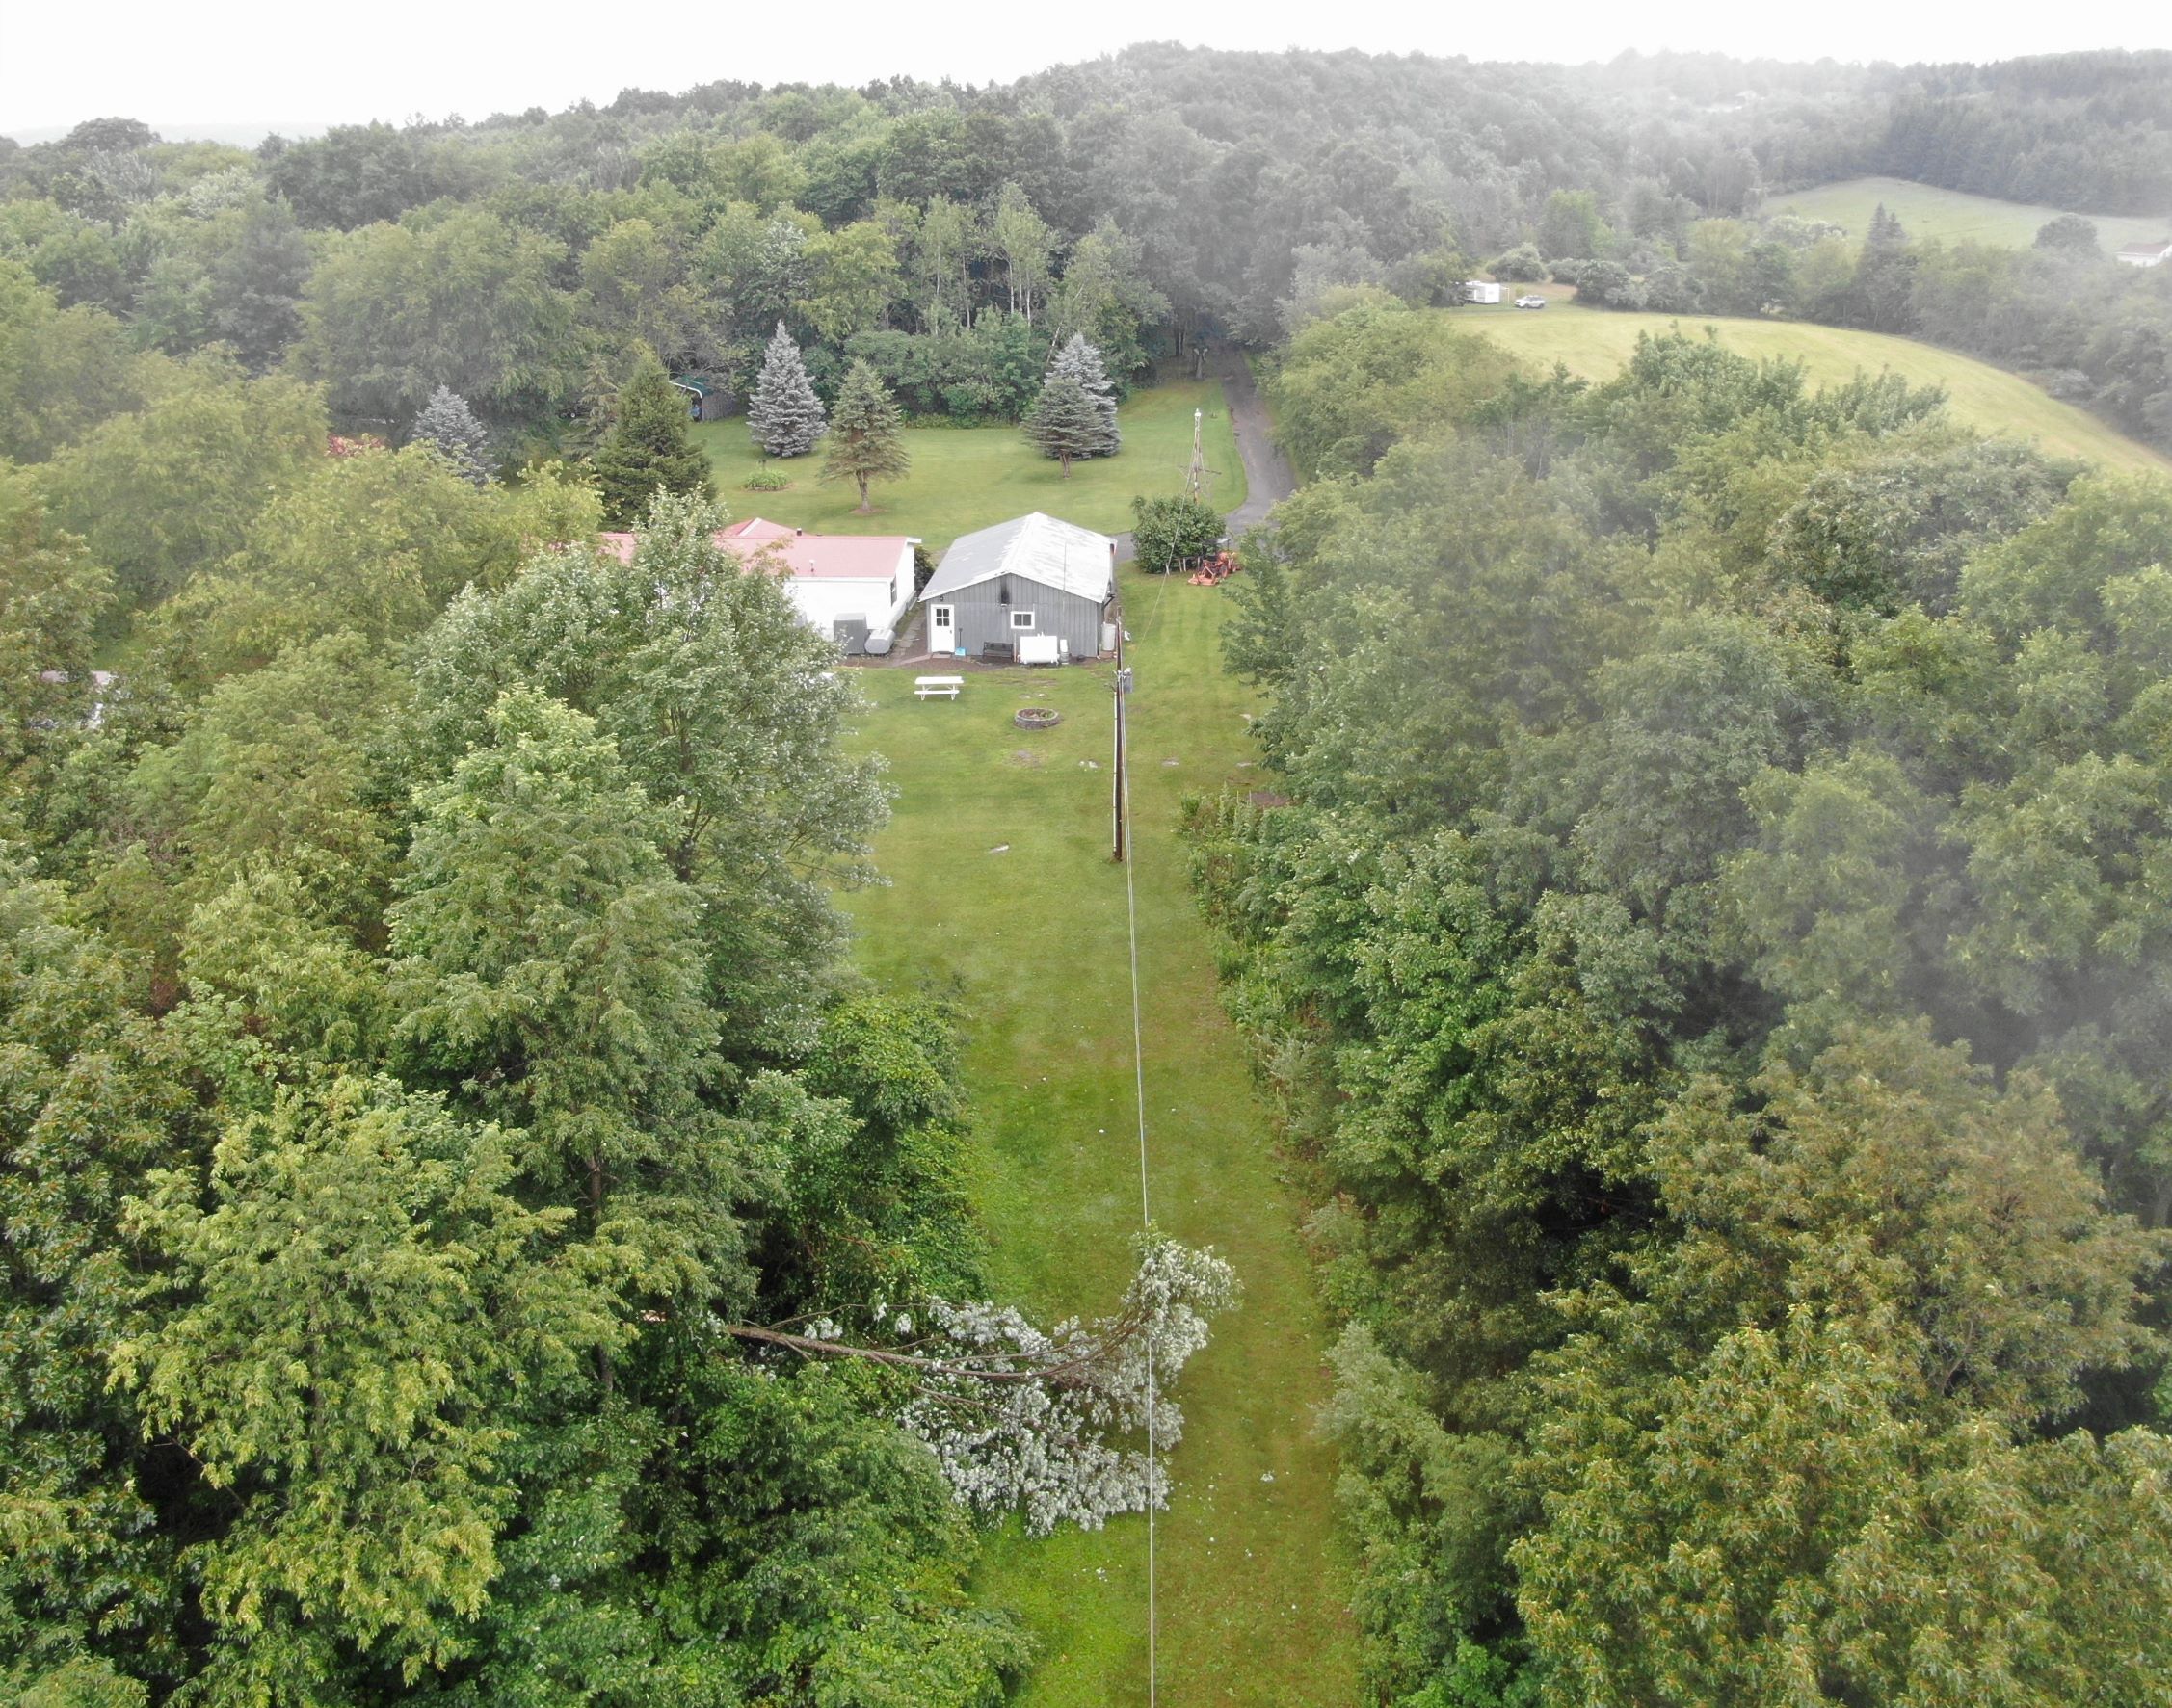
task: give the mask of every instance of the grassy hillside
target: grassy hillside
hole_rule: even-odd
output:
[[[1803,323],[1611,312],[1556,301],[1541,312],[1488,307],[1453,310],[1459,329],[1480,330],[1539,364],[1564,363],[1574,372],[1596,380],[1609,377],[1629,357],[1639,333],[1712,327],[1727,346],[1752,357],[1778,356],[1800,360],[1813,383],[1842,382],[1859,371],[1894,370],[1915,382],[1943,384],[1956,416],[1988,433],[2038,439],[2049,452],[2084,458],[2112,468],[2168,471],[2172,462],[2085,412],[2053,398],[2022,378],[1970,357],[1908,339]]]
[[[1160,1700],[1178,1705],[1355,1702],[1358,1693],[1346,1575],[1334,1550],[1333,1455],[1314,1433],[1313,1409],[1326,1395],[1322,1327],[1297,1217],[1239,1042],[1218,1005],[1211,945],[1191,897],[1174,827],[1181,793],[1245,780],[1247,692],[1219,671],[1218,631],[1228,601],[1217,591],[1126,573],[1123,589],[1139,688],[1133,700],[1135,840],[1153,1207],[1163,1228],[1220,1248],[1242,1277],[1244,1300],[1182,1380],[1186,1435],[1173,1461],[1172,1510],[1160,1518]],[[860,739],[887,757],[900,794],[876,854],[891,886],[852,897],[862,966],[887,985],[954,990],[970,1019],[967,1072],[985,1169],[974,1196],[993,1242],[996,1286],[1051,1313],[1107,1307],[1125,1284],[1139,1210],[1124,873],[1108,859],[1111,694],[1107,668],[973,672],[960,700],[915,701],[910,670],[870,669],[859,675],[874,702]],[[1023,1700],[1040,1708],[1145,1703],[1145,1525],[1134,1518],[1098,1534],[997,1537],[978,1590],[1025,1614],[1040,1650]],[[1066,715],[1055,730],[1027,734],[1009,722],[1020,703],[1051,704]]]
[[[1208,496],[1225,512],[1244,502],[1245,483],[1220,390],[1214,382],[1177,381],[1138,392],[1123,407],[1124,450],[1117,458],[1075,463],[1067,481],[1056,463],[1035,452],[1015,428],[912,427],[903,435],[914,465],[906,479],[875,487],[873,515],[856,514],[857,491],[850,484],[821,484],[821,446],[806,458],[769,464],[794,483],[784,492],[749,492],[742,483],[761,464],[743,417],[703,424],[694,434],[715,466],[719,494],[737,517],[757,514],[800,528],[839,533],[898,533],[919,536],[937,552],[960,535],[1037,509],[1107,533],[1129,529],[1131,496],[1179,492],[1190,459],[1194,407],[1205,408],[1207,465],[1218,473]]]
[[[1882,201],[1914,238],[2023,247],[2030,246],[2038,229],[2066,210],[2006,201],[1894,178],[1865,177],[1834,183],[1772,199],[1763,208],[1766,213],[1788,212],[1840,224],[1856,240],[1867,232],[1875,207]],[[2107,253],[2130,243],[2172,235],[2172,217],[2085,216],[2093,221]]]

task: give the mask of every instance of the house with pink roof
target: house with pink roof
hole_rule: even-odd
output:
[[[865,651],[887,652],[890,636],[912,606],[914,591],[914,537],[814,534],[758,517],[729,524],[714,536],[718,547],[736,555],[750,570],[775,574],[804,618],[852,656]],[[629,533],[603,534],[601,542],[624,562],[632,558],[636,537]]]

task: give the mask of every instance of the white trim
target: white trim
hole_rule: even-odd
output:
[[[1031,632],[1035,626],[1035,613],[1031,610],[1021,610],[1013,608],[1010,613],[1009,627],[1012,632]]]

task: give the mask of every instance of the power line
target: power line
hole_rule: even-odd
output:
[[[1148,1136],[1144,1083],[1143,1030],[1134,869],[1136,849],[1126,851],[1123,860],[1126,877],[1142,1229],[1151,1234],[1152,1224],[1148,1170]],[[1159,1492],[1156,1480],[1157,1451],[1154,1431],[1155,1391],[1151,1336],[1146,1345],[1147,1517],[1148,1652],[1149,1708],[1157,1708],[1156,1500]],[[1132,679],[1128,669],[1119,669],[1116,696],[1117,736],[1121,824],[1130,822],[1129,775],[1126,707]]]

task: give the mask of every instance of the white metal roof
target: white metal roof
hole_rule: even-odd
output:
[[[1015,575],[1099,603],[1112,590],[1114,555],[1111,538],[1038,512],[961,537],[949,548],[920,596],[923,603],[1005,575]]]

